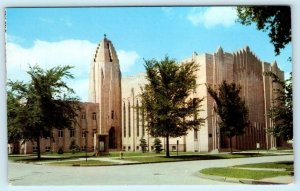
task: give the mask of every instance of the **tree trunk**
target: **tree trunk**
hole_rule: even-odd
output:
[[[40,137],[37,137],[37,151],[38,159],[42,158],[41,157],[40,146]]]
[[[169,148],[169,135],[167,135],[166,138],[166,157],[169,158],[170,157]]]
[[[232,155],[232,137],[230,137],[230,152]]]
[[[20,154],[20,149],[19,145],[20,145],[19,141],[14,141],[13,143],[12,154]]]

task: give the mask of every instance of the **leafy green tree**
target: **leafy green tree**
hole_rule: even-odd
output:
[[[142,152],[145,153],[146,152],[147,144],[145,139],[143,138],[141,139],[140,140],[140,147],[142,148]]]
[[[288,6],[238,6],[237,8],[238,18],[238,22],[244,25],[249,25],[255,23],[258,30],[262,30],[265,32],[267,31],[272,43],[274,46],[276,55],[280,55],[280,50],[284,48],[291,40],[291,8]]]
[[[199,66],[192,62],[183,63],[182,65],[177,64],[175,60],[165,57],[161,62],[154,59],[145,61],[146,77],[149,83],[142,88],[142,94],[141,94],[143,105],[148,123],[148,132],[155,137],[166,137],[166,157],[170,157],[169,148],[169,138],[182,136],[187,134],[187,131],[194,128],[198,129],[203,120],[200,118],[197,119],[193,118],[195,112],[199,112],[200,102],[204,99],[194,98],[195,99],[189,97],[197,86],[196,81],[196,72]]]
[[[19,139],[26,141],[36,141],[38,150],[37,153],[38,158],[40,158],[40,138],[50,138],[52,135],[53,128],[59,129],[70,128],[75,120],[76,112],[79,108],[78,99],[73,96],[74,91],[62,80],[68,78],[73,78],[73,75],[68,71],[72,68],[70,66],[56,67],[45,71],[38,66],[34,66],[29,69],[28,73],[31,79],[28,83],[17,81],[8,81],[8,129],[9,139],[14,137],[14,135]],[[13,131],[17,129],[16,133]]]
[[[15,97],[11,91],[8,91],[7,94],[7,118],[11,120],[9,120],[7,121],[8,133],[8,143],[13,145],[13,149],[12,153],[16,155],[19,151],[19,147],[20,141],[22,138],[22,132],[20,128],[19,129],[18,121],[19,113],[18,108],[20,108],[21,101],[20,99],[22,98],[18,97]]]
[[[155,138],[154,141],[153,145],[156,153],[160,153],[162,151],[162,147],[161,140],[159,138]]]
[[[268,116],[274,121],[273,126],[270,131],[274,136],[283,138],[286,140],[292,140],[293,138],[293,92],[292,77],[292,73],[290,73],[290,77],[289,78],[285,80],[281,80],[277,75],[272,72],[266,72],[265,75],[269,76],[272,78],[272,82],[278,85],[277,88],[273,89],[275,93],[275,97],[273,101],[273,103],[268,113]]]
[[[248,110],[245,104],[245,102],[239,95],[241,88],[240,86],[235,84],[234,82],[229,84],[224,81],[219,85],[218,90],[214,90],[212,87],[208,86],[208,92],[213,99],[215,100],[216,104],[215,108],[216,112],[220,118],[220,120],[218,123],[220,128],[220,132],[228,137],[230,141],[230,152],[232,153],[232,136],[242,135],[244,133],[244,129],[249,125],[248,114]]]

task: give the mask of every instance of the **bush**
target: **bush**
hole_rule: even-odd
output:
[[[145,151],[146,153],[147,144],[145,139],[143,138],[141,139],[140,140],[140,146],[142,149],[143,154]]]
[[[64,152],[63,147],[60,147],[58,150],[58,154],[63,154]]]
[[[162,147],[161,140],[159,138],[155,138],[153,145],[154,143],[154,149],[156,153],[160,153],[162,151]]]

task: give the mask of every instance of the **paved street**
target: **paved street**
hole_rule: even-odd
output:
[[[9,183],[13,185],[195,185],[206,184],[210,185],[225,184],[231,184],[200,178],[197,174],[200,169],[211,167],[222,167],[234,165],[253,163],[282,161],[289,160],[293,160],[293,155],[287,155],[283,156],[272,156],[249,158],[233,159],[211,160],[192,161],[149,164],[115,166],[83,167],[67,167],[55,166],[39,165],[8,162],[8,171]]]

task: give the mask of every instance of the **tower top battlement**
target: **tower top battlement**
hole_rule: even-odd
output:
[[[116,51],[111,41],[108,39],[106,34],[104,34],[104,38],[103,39],[98,45],[95,52],[93,62],[106,62],[104,63],[110,62],[115,63],[119,63],[119,62]]]

